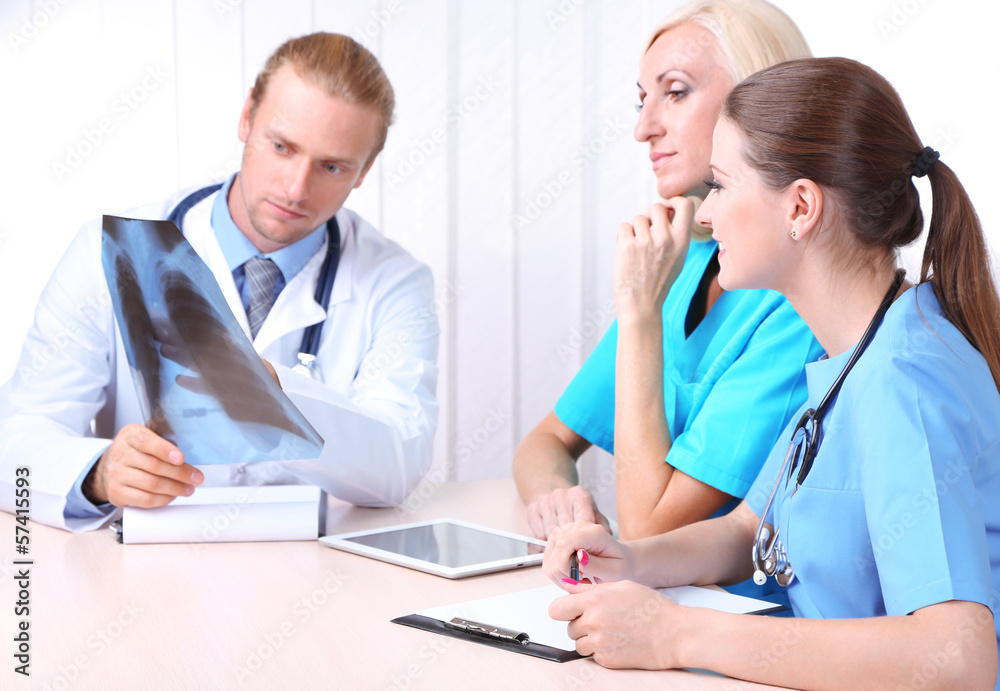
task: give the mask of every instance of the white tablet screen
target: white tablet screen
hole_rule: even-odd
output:
[[[407,527],[373,534],[344,538],[344,542],[350,542],[454,568],[543,553],[543,546],[453,523],[437,523],[430,525]]]

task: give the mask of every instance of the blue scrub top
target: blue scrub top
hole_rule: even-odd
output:
[[[1000,395],[984,358],[944,316],[931,284],[922,284],[901,295],[891,307],[875,337],[848,377],[823,423],[823,440],[810,473],[793,497],[794,481],[779,487],[768,521],[776,521],[795,573],[788,592],[795,615],[814,618],[848,618],[908,614],[922,607],[950,600],[975,601],[993,609],[993,594],[1000,585]],[[772,452],[746,502],[760,516],[785,458],[794,421]],[[850,351],[807,366],[809,397],[803,409],[817,406],[850,357]]]
[[[803,321],[779,292],[764,290],[724,291],[689,337],[684,330],[691,301],[718,245],[714,240],[691,243],[683,268],[668,294],[663,307],[664,408],[672,442],[665,461],[686,474],[737,498],[746,495],[779,435],[806,396],[805,365],[821,356],[823,351]],[[586,440],[613,454],[616,352],[618,329],[615,321],[558,401],[554,410],[561,421]],[[725,588],[732,593],[788,605],[786,592],[771,581],[763,588],[749,580]],[[739,503],[734,499],[715,514],[726,514]]]
[[[777,292],[766,290],[725,290],[689,338],[684,331],[689,307],[705,271],[717,247],[716,241],[691,242],[683,269],[670,290],[663,307],[664,404],[672,443],[665,460],[683,473],[735,497],[744,497],[789,419],[806,397],[804,366],[822,356],[822,349],[788,302]],[[615,321],[558,401],[554,412],[564,424],[591,443],[613,453],[616,348],[618,329]]]

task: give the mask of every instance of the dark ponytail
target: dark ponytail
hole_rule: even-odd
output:
[[[769,188],[781,191],[797,179],[810,179],[823,188],[836,200],[848,226],[862,248],[883,251],[887,257],[919,238],[924,220],[911,175],[928,171],[933,195],[933,210],[922,267],[921,282],[931,282],[945,315],[985,357],[998,389],[1000,385],[1000,302],[993,279],[981,225],[965,190],[949,167],[938,160],[932,167],[934,153],[924,149],[896,91],[881,75],[856,61],[840,58],[792,60],[757,72],[736,86],[728,96],[721,113],[740,130],[746,144],[745,157]]]
[[[978,216],[964,188],[952,170],[939,161],[929,172],[933,198],[933,208],[922,263],[921,280],[931,282],[945,315],[985,357],[995,381],[1000,389],[1000,302],[990,268],[987,247]]]

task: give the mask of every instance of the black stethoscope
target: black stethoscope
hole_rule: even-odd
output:
[[[792,439],[781,470],[760,519],[752,550],[754,570],[753,580],[758,585],[764,585],[768,576],[774,576],[780,586],[787,586],[794,576],[794,571],[789,561],[786,550],[779,536],[780,528],[776,526],[773,538],[766,526],[767,517],[783,476],[786,488],[802,457],[792,497],[804,482],[810,471],[822,440],[822,420],[835,400],[846,377],[869,345],[903,282],[906,270],[898,269],[894,281],[847,363],[816,409],[809,408],[799,420],[793,432]]]
[[[338,224],[334,215],[327,223],[327,231],[328,237],[327,248],[314,297],[324,310],[328,310],[329,302],[339,263],[341,237]],[[323,376],[316,362],[324,320],[306,327],[297,357],[298,362],[291,369],[322,383]],[[222,182],[198,190],[185,197],[173,210],[167,220],[172,221],[180,229],[184,217],[191,208],[207,197],[221,189]]]

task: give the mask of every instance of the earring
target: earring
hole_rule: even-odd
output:
[[[792,238],[795,238],[796,236],[796,231],[793,230],[789,232],[789,236]]]

